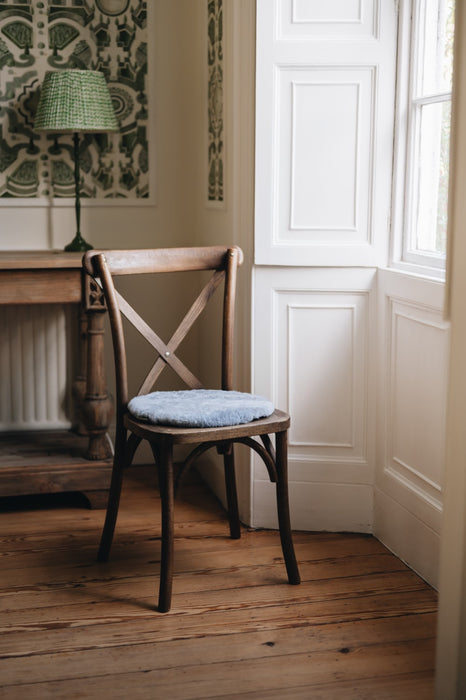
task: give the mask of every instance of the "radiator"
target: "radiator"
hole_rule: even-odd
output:
[[[69,428],[72,422],[72,410],[71,391],[74,344],[70,342],[75,332],[75,311],[68,306],[53,305],[0,306],[0,431],[19,430]]]

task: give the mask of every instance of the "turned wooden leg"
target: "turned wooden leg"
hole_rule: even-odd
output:
[[[87,329],[87,366],[86,391],[82,407],[82,416],[89,438],[89,446],[85,455],[88,460],[104,460],[111,457],[113,451],[108,432],[112,409],[112,403],[106,388],[104,360],[104,324],[106,308],[102,291],[98,284],[86,275],[85,282],[87,289],[86,297]]]
[[[287,572],[289,583],[295,585],[299,584],[301,580],[295,555],[292,537],[290,518],[288,492],[287,461],[287,431],[276,433],[276,458],[277,480],[276,486],[277,504],[281,544]]]
[[[72,387],[73,396],[77,410],[78,421],[75,430],[79,435],[87,435],[87,430],[82,420],[82,407],[86,393],[87,377],[87,315],[84,306],[80,304],[79,309],[79,316],[78,320],[79,336],[78,342],[79,348],[79,369]]]

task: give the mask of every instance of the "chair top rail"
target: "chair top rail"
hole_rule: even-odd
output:
[[[239,264],[243,263],[243,252],[236,246],[209,246],[205,247],[145,249],[121,250],[90,250],[83,256],[83,264],[88,274],[95,275],[92,259],[98,255],[104,255],[109,269],[112,275],[136,274],[187,271],[196,271],[218,269],[223,269],[226,264],[226,255],[233,249],[237,251]]]

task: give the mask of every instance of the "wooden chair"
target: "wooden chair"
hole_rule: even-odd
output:
[[[173,449],[175,445],[194,445],[180,468],[178,480],[200,455],[213,446],[223,456],[230,531],[231,538],[239,538],[241,534],[237,499],[233,444],[243,443],[257,452],[264,461],[271,481],[276,483],[276,491],[281,545],[290,584],[300,584],[300,577],[293,547],[289,515],[287,473],[287,431],[290,421],[288,414],[271,407],[271,415],[244,423],[214,427],[199,427],[159,424],[135,418],[129,409],[126,356],[121,313],[125,316],[154,347],[157,357],[138,393],[143,402],[165,367],[170,366],[189,388],[179,396],[196,397],[202,384],[176,355],[176,350],[220,284],[224,281],[221,390],[216,396],[223,406],[223,397],[233,398],[236,392],[232,392],[232,366],[234,311],[237,266],[242,263],[242,251],[237,247],[214,246],[191,248],[117,251],[88,251],[83,258],[84,268],[102,287],[107,305],[112,332],[116,373],[117,397],[117,416],[114,463],[107,512],[99,552],[99,561],[108,560],[117,515],[124,469],[131,464],[136,449],[143,438],[150,443],[158,471],[162,511],[161,565],[158,610],[165,613],[170,609],[173,571],[174,517],[174,484]],[[117,291],[112,280],[114,276],[147,273],[166,273],[183,271],[212,271],[212,275],[167,343],[163,342]],[[167,396],[166,392],[157,392],[149,397]],[[275,449],[269,436],[275,433]],[[240,394],[247,399],[252,395]]]

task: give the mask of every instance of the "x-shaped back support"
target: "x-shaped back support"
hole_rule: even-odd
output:
[[[225,271],[215,271],[215,272],[191,306],[178,327],[173,334],[168,343],[164,342],[157,334],[142,318],[125,299],[119,292],[115,290],[119,307],[121,312],[154,348],[158,354],[157,358],[138,391],[138,395],[146,394],[150,391],[166,366],[170,366],[186,384],[190,389],[198,389],[203,387],[201,382],[177,356],[175,352],[194,324],[197,319],[202,313],[210,299],[225,277]]]

